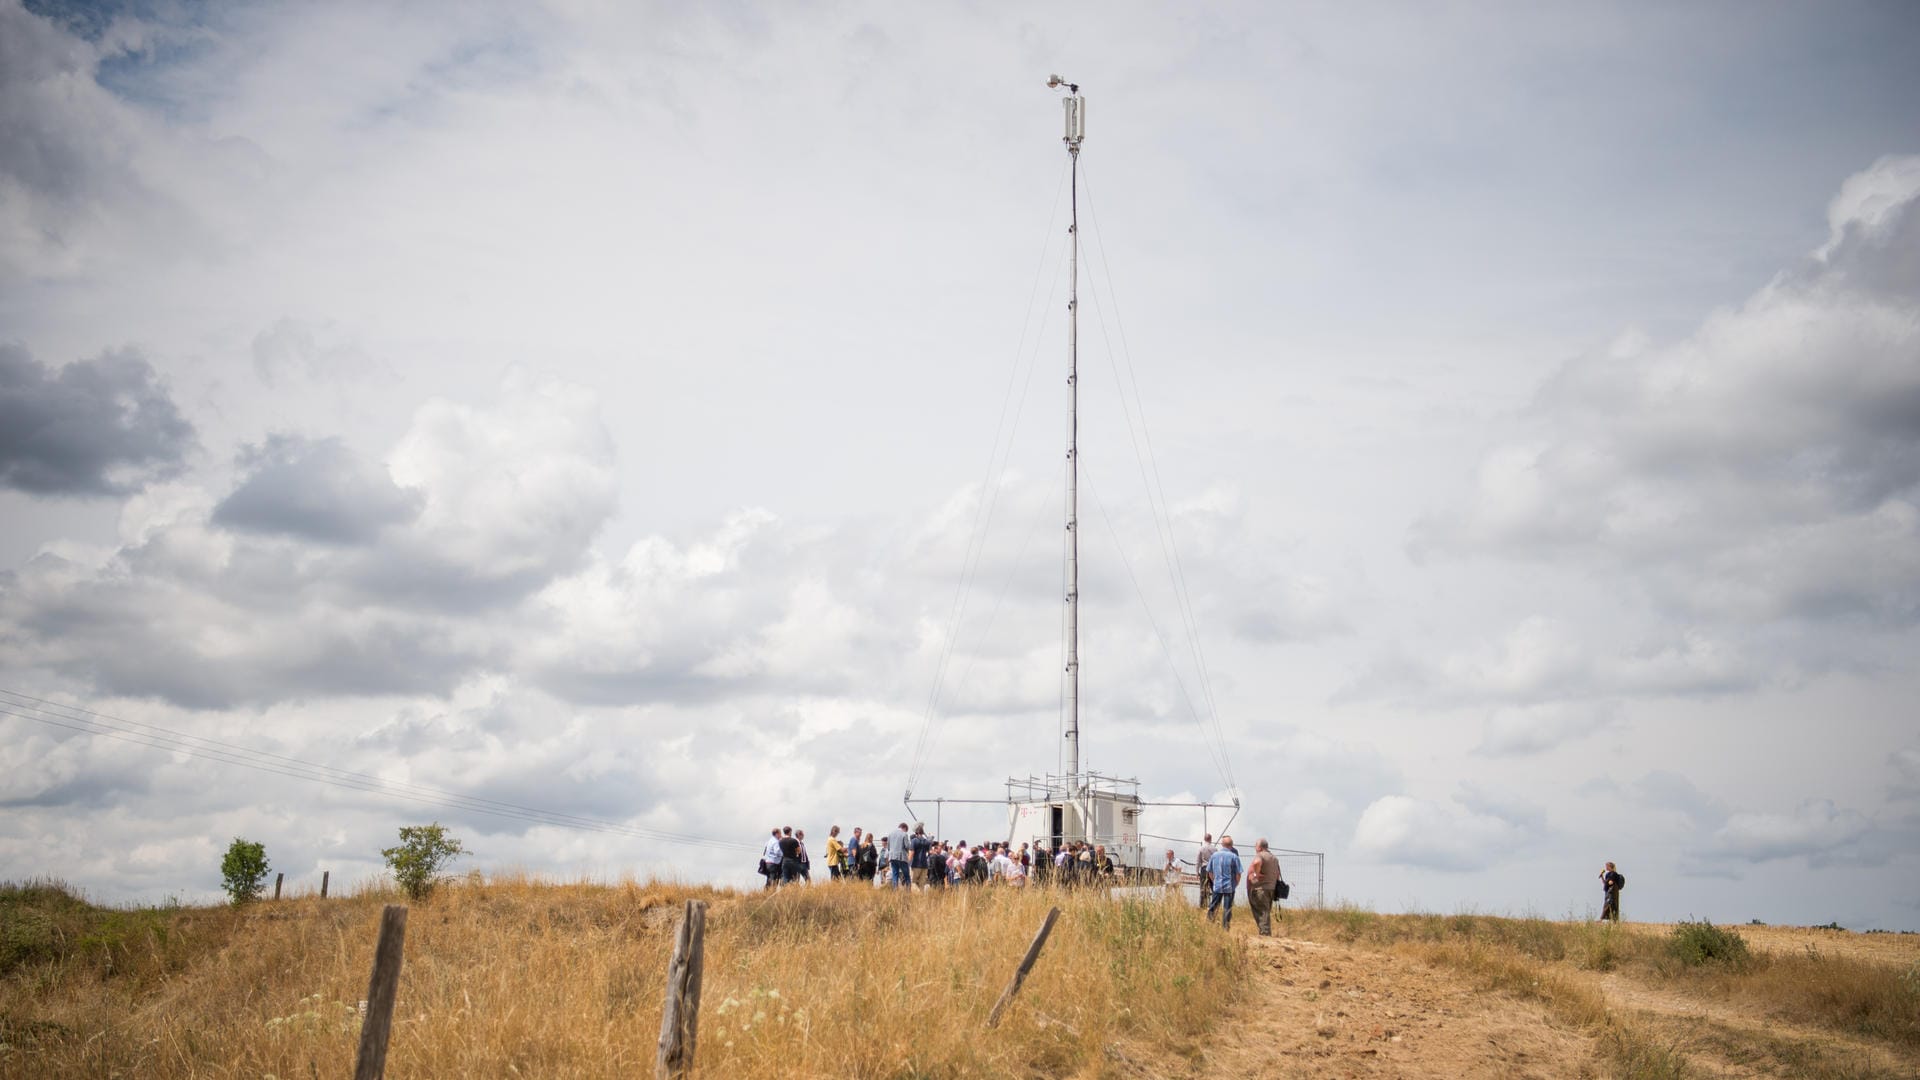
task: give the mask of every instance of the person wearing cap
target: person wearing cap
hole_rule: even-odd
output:
[[[928,854],[933,845],[933,840],[926,834],[924,823],[915,823],[909,843],[910,853],[910,869],[913,885],[924,887],[927,883]]]

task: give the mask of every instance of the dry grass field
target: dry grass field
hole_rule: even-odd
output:
[[[662,883],[574,884],[476,878],[446,886],[411,912],[388,1076],[649,1076],[671,937],[682,899],[711,903],[698,1063],[703,1076],[938,1077],[982,1076],[1675,1077],[1767,1076],[1857,1078],[1920,1077],[1920,937],[1758,927],[1716,928],[1595,924],[1468,915],[1384,916],[1356,909],[1288,910],[1272,938],[1254,938],[1244,909],[1227,935],[1185,907],[1034,890],[959,890],[947,895],[902,895],[822,884],[774,895],[729,893]],[[0,1076],[293,1078],[349,1075],[380,908],[397,897],[376,889],[325,901],[310,896],[235,908],[100,909],[45,885],[0,887]],[[985,1016],[1051,904],[1064,913],[1028,985],[1000,1028],[987,1030]]]
[[[1063,1075],[1085,1071],[1119,1040],[1191,1049],[1232,994],[1244,965],[1242,950],[1181,908],[1038,890],[951,890],[949,895],[904,895],[823,884],[767,896],[643,883],[561,885],[512,879],[447,885],[410,912],[388,1072],[389,1077],[650,1077],[672,934],[684,898],[710,901],[698,1064],[705,1075],[896,1077]],[[0,1075],[17,1076],[306,1078],[349,1076],[381,906],[397,897],[372,891],[342,899],[304,898],[229,908],[110,912],[88,908],[57,888],[15,889],[3,899],[7,969],[0,997]],[[1052,904],[1065,909],[1042,958],[1003,1025],[989,1033],[985,1017]]]

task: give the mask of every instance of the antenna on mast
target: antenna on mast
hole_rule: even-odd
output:
[[[1064,99],[1065,133],[1063,140],[1072,162],[1070,289],[1068,308],[1068,357],[1069,421],[1067,453],[1067,513],[1066,526],[1068,545],[1066,594],[1068,633],[1065,673],[1068,679],[1066,732],[1067,774],[1070,791],[1079,789],[1080,763],[1080,700],[1077,477],[1078,467],[1077,305],[1078,251],[1077,212],[1077,175],[1078,157],[1084,136],[1085,98],[1079,94],[1079,86],[1053,73],[1046,83],[1051,90],[1066,86],[1070,95]]]

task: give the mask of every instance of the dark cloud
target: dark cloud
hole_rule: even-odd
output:
[[[123,494],[178,472],[194,440],[194,429],[181,415],[150,363],[132,351],[122,350],[69,364],[55,372],[36,361],[19,345],[0,345],[0,485],[33,494],[91,496]]]
[[[1920,158],[1887,158],[1847,181],[1830,209],[1831,239],[1801,267],[1783,274],[1738,306],[1713,313],[1686,339],[1660,346],[1632,337],[1569,361],[1539,390],[1525,435],[1485,455],[1470,495],[1416,522],[1411,540],[1416,557],[1444,553],[1590,560],[1639,582],[1656,605],[1681,615],[1746,623],[1778,619],[1847,619],[1908,624],[1920,618],[1920,268]]]
[[[68,202],[89,194],[93,162],[101,156],[89,133],[66,130],[57,117],[75,108],[70,90],[75,84],[91,88],[94,53],[77,38],[62,32],[51,23],[10,4],[0,5],[0,175],[33,197]],[[70,89],[68,94],[60,95],[63,84]]]
[[[1913,822],[1885,822],[1854,809],[1842,807],[1827,799],[1806,799],[1789,812],[1741,812],[1733,814],[1713,834],[1701,857],[1708,862],[1760,864],[1784,859],[1804,859],[1814,869],[1839,865],[1879,866],[1912,849]]]
[[[118,775],[111,775],[101,769],[84,774],[57,778],[48,778],[29,775],[17,776],[8,786],[9,790],[0,790],[0,808],[25,808],[96,807],[114,798],[140,794],[147,787],[139,770],[126,770]]]
[[[1920,745],[1903,748],[1889,755],[1889,764],[1895,772],[1896,780],[1889,792],[1891,798],[1899,800],[1920,800]]]
[[[141,750],[129,743],[106,744],[107,740],[57,726],[65,721],[60,710],[43,708],[12,696],[0,699],[0,734],[7,747],[0,751],[0,807],[23,808],[92,807],[149,791],[151,777],[143,762]],[[53,720],[52,724],[28,719],[35,716]]]
[[[1335,704],[1381,700],[1425,708],[1452,708],[1496,703],[1509,707],[1490,720],[1481,752],[1497,754],[1542,749],[1586,730],[1576,714],[1542,707],[1573,702],[1593,702],[1598,710],[1616,698],[1707,697],[1743,692],[1765,684],[1769,674],[1727,642],[1701,632],[1665,630],[1632,643],[1608,641],[1566,619],[1535,616],[1521,620],[1501,639],[1470,644],[1454,652],[1418,656],[1396,648],[1383,651],[1332,696]],[[1595,711],[1595,724],[1606,718]]]
[[[0,279],[46,280],[73,277],[109,258],[150,244],[174,252],[204,244],[199,234],[205,220],[191,207],[162,189],[174,180],[164,160],[146,152],[164,147],[169,138],[160,126],[119,100],[97,81],[103,63],[128,55],[150,32],[100,35],[109,22],[77,5],[65,5],[43,18],[14,3],[0,3],[0,238]],[[192,162],[196,169],[226,157],[208,145]]]
[[[1727,821],[1728,812],[1724,803],[1700,790],[1690,779],[1668,770],[1654,770],[1642,776],[1631,785],[1630,796],[1635,803],[1661,811],[1680,814],[1699,827],[1711,827]]]
[[[487,658],[457,636],[433,626],[397,619],[353,620],[323,609],[256,629],[257,636],[244,641],[229,640],[202,624],[183,622],[162,609],[163,596],[151,592],[141,596],[97,596],[91,604],[47,613],[39,624],[48,631],[43,667],[107,695],[161,700],[192,709],[222,709],[287,701],[399,694],[445,695]],[[131,599],[144,600],[148,618],[142,625],[132,618]],[[242,625],[241,613],[231,612],[229,625]]]
[[[297,537],[328,544],[367,544],[376,539],[383,529],[411,521],[420,513],[422,495],[398,487],[383,467],[356,454],[335,437],[315,440],[289,435],[275,435],[242,455],[243,481],[213,510],[212,523],[229,529]]]
[[[116,17],[133,13],[144,5],[125,0],[24,0],[22,7],[28,12],[52,22],[76,36],[88,40],[98,40]]]
[[[1462,783],[1454,799],[1469,812],[1505,821],[1536,836],[1544,834],[1548,828],[1547,814],[1543,807],[1498,791],[1491,791],[1476,783]]]

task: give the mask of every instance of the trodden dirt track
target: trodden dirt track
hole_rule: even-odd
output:
[[[1477,991],[1460,974],[1390,949],[1279,937],[1250,939],[1249,991],[1209,1036],[1196,1059],[1139,1048],[1118,1054],[1117,1071],[1140,1075],[1196,1077],[1535,1077],[1545,1079],[1610,1076],[1613,1068],[1592,1032],[1553,1016],[1543,1004],[1504,993]],[[1684,1054],[1691,1075],[1711,1077],[1798,1076],[1797,1062],[1844,1062],[1858,1076],[1920,1076],[1920,1062],[1864,1038],[1780,1021],[1755,1010],[1637,982],[1618,973],[1585,972],[1559,965],[1554,973],[1601,992],[1614,1013],[1636,1018],[1660,1043]],[[1754,949],[1764,951],[1819,949],[1904,969],[1920,962],[1920,937],[1850,934],[1800,928],[1740,927]],[[1641,923],[1634,931],[1664,935],[1671,927]]]

